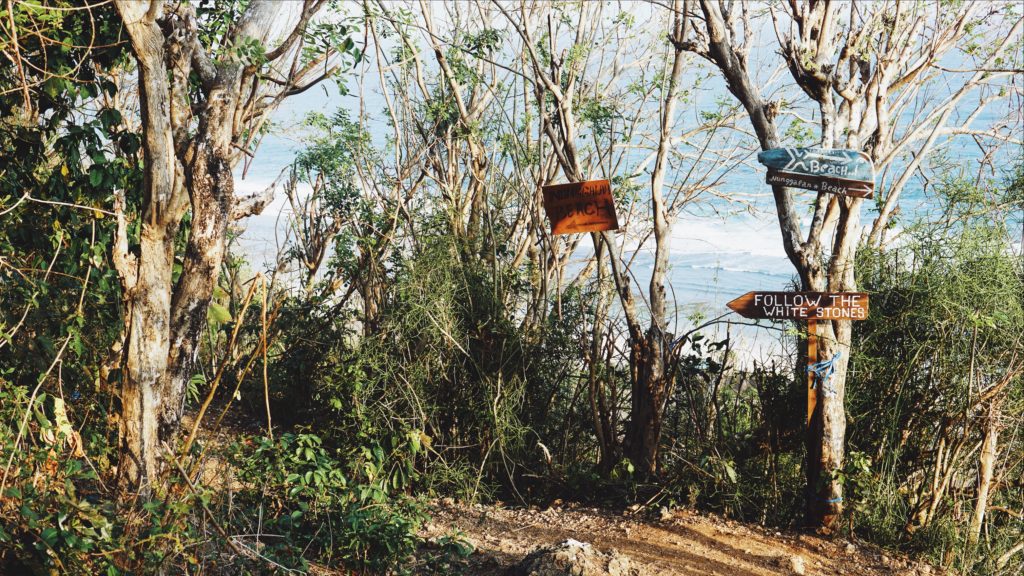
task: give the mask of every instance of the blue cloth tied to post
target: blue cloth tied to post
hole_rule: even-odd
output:
[[[834,397],[836,394],[835,390],[830,386],[831,379],[836,370],[835,364],[841,356],[841,351],[837,351],[835,355],[830,359],[817,362],[808,366],[807,370],[814,375],[814,383],[811,388],[822,389],[827,397]],[[843,496],[836,496],[838,497],[824,499],[824,503],[828,505],[833,505],[843,503]]]
[[[835,396],[835,391],[828,385],[836,369],[835,364],[841,356],[841,351],[837,351],[835,355],[830,359],[817,362],[808,366],[808,371],[814,374],[815,378],[815,385],[811,387],[825,390],[826,396],[830,397]]]

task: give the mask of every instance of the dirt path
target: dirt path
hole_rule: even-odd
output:
[[[545,510],[508,509],[494,506],[462,505],[448,501],[437,504],[432,521],[426,528],[427,536],[438,536],[453,529],[461,531],[477,550],[473,557],[472,574],[499,575],[536,548],[573,539],[591,544],[600,550],[614,549],[638,562],[644,575],[695,575],[759,576],[802,573],[811,576],[839,575],[858,576],[892,575],[911,576],[939,573],[929,566],[892,558],[875,550],[849,544],[846,540],[829,540],[801,534],[785,534],[685,511],[664,512],[660,520],[641,519],[636,515],[624,515],[587,508],[552,508]]]

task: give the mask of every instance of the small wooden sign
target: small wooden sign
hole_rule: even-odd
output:
[[[609,180],[593,180],[589,181],[546,186],[542,188],[544,199],[544,207],[551,224],[552,234],[563,234],[598,231],[615,230],[619,227]]]
[[[749,292],[727,303],[728,307],[746,318],[757,319],[790,320],[867,320],[869,304],[868,294],[860,292],[827,293],[823,292]]]
[[[781,148],[767,150],[758,154],[758,161],[768,168],[766,183],[799,188],[820,192],[872,199],[874,187],[874,168],[869,156],[863,152],[848,149],[804,148]]]

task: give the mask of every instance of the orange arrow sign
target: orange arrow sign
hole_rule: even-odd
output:
[[[867,293],[855,292],[830,293],[826,292],[755,292],[751,291],[729,302],[727,306],[746,318],[782,320],[866,320],[868,313],[869,299]]]

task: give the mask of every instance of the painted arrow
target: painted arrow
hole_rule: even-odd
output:
[[[793,187],[828,193],[858,197],[869,198],[873,197],[874,181],[874,168],[869,156],[864,152],[846,149],[808,148],[780,148],[762,151],[758,156],[758,161],[768,168],[766,183]]]
[[[861,292],[842,292],[838,293],[818,292],[763,292],[751,291],[727,303],[728,307],[745,318],[781,320],[865,320],[868,314],[869,304],[868,294]]]

